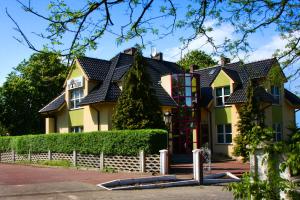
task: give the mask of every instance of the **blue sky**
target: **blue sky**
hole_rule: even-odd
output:
[[[34,52],[16,41],[12,36],[19,36],[16,31],[13,30],[14,25],[6,15],[5,12],[6,7],[8,10],[19,23],[24,32],[28,34],[32,42],[38,46],[42,47],[43,41],[29,33],[34,32],[40,32],[45,29],[46,24],[42,21],[31,15],[23,11],[15,0],[0,0],[0,20],[2,28],[0,32],[0,42],[1,46],[0,51],[0,58],[1,62],[0,73],[0,86],[5,80],[7,75],[22,61],[29,58],[30,55]],[[271,29],[268,29],[257,33],[250,38],[253,51],[250,55],[245,57],[246,61],[253,61],[271,57],[275,49],[280,48],[284,48],[285,43],[275,31]],[[136,40],[126,42],[118,46],[113,35],[107,32],[104,37],[98,41],[99,45],[97,50],[87,52],[87,56],[109,59],[110,58],[119,52],[140,42]],[[188,30],[177,30],[175,33],[167,37],[162,40],[154,41],[153,44],[156,49],[164,53],[164,59],[169,60],[174,62],[181,58],[179,48],[181,45],[179,41],[179,37],[192,33]],[[223,24],[216,28],[211,33],[217,43],[221,43],[225,37],[234,38],[234,30],[232,26],[228,24]],[[205,42],[203,38],[198,38],[190,44],[189,48],[183,53],[186,53],[190,50],[197,49],[203,50],[208,53],[212,52],[212,48],[208,45],[204,45]],[[294,92],[299,92],[300,79],[297,79],[286,84],[286,88]],[[42,12],[46,11],[48,1],[32,1],[35,8]],[[124,12],[120,12],[118,7],[113,13],[113,20],[116,22],[124,20]],[[299,62],[296,67],[295,65],[284,72],[289,75],[293,73],[293,68],[299,67]],[[144,55],[149,56],[151,52],[151,48],[149,45],[144,51]],[[297,113],[298,123],[300,123],[300,111]],[[71,5],[78,6],[80,3],[73,1]],[[151,36],[144,39],[148,40],[152,39]],[[209,23],[213,24],[215,23],[212,19]],[[151,14],[155,13],[155,10],[151,10]]]

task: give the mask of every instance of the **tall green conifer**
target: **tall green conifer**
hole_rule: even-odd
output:
[[[264,129],[264,115],[262,111],[260,109],[260,104],[259,100],[255,95],[255,91],[256,87],[252,81],[250,81],[250,82],[247,89],[247,100],[241,107],[238,112],[239,112],[240,119],[239,120],[237,126],[239,134],[235,137],[234,155],[243,157],[243,160],[246,161],[249,159],[249,151],[246,145],[250,145],[252,141],[253,137],[253,131],[252,131],[254,127],[259,126]]]
[[[151,87],[152,83],[146,69],[147,64],[143,58],[141,51],[138,49],[134,56],[134,61],[133,65],[129,70],[126,75],[124,79],[122,92],[118,100],[114,111],[113,118],[113,127],[116,129],[134,129],[157,128],[164,128],[163,117],[161,110],[160,105],[157,98],[154,94],[154,91]]]

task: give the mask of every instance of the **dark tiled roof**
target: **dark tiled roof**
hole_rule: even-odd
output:
[[[94,90],[92,91],[82,100],[81,105],[86,105],[95,103],[102,102],[106,101],[106,96],[110,86],[114,71],[117,65],[119,60],[120,54],[118,54],[118,55],[111,59],[111,65],[108,73],[104,80],[102,85],[98,87]]]
[[[234,92],[230,95],[226,102],[226,104],[232,104],[245,102],[247,100],[246,91],[247,90],[246,87],[248,86],[238,86]]]
[[[128,70],[131,66],[132,65],[124,65],[126,66],[122,66],[115,69],[113,76],[112,81],[117,81],[121,80],[124,75]]]
[[[85,57],[81,57],[77,59],[80,64],[85,72],[89,79],[94,80],[103,81],[105,78],[109,70],[110,66],[110,61],[103,60],[94,58]]]
[[[223,68],[223,71],[235,82],[242,82],[238,72],[235,70],[234,70],[227,68]]]
[[[284,95],[287,100],[292,104],[296,106],[300,106],[300,98],[296,95],[289,91],[290,90],[285,89],[284,91]]]
[[[213,67],[197,70],[194,72],[200,74],[200,80],[201,94],[205,96],[202,99],[204,107],[212,100],[212,94],[211,85],[214,80],[219,73],[221,69],[236,83],[236,87],[231,95],[227,100],[228,104],[238,103],[246,101],[246,91],[248,83],[250,79],[254,79],[266,77],[271,67],[278,63],[276,58],[269,59],[258,61],[250,63],[244,64],[242,62],[230,63],[222,67],[220,65]],[[266,101],[270,101],[270,96],[267,92],[260,90],[259,94],[261,99]]]
[[[121,93],[121,91],[118,85],[116,84],[118,83],[112,83],[109,87],[107,94],[106,101],[116,101],[120,95]]]
[[[65,102],[65,92],[62,93],[62,94],[57,97],[48,104],[38,112],[43,113],[54,111],[61,107]]]
[[[120,94],[120,90],[118,86],[115,82],[121,80],[124,75],[129,69],[133,63],[133,56],[127,54],[121,53],[117,55],[117,56],[110,60],[110,68],[102,85],[99,85],[94,89],[82,100],[81,105],[85,105],[100,102],[111,101],[115,101]],[[149,58],[145,58],[147,65],[146,69],[154,86],[155,90],[155,94],[158,98],[159,102],[163,105],[176,105],[175,101],[170,97],[158,83],[160,80],[161,76],[168,74],[182,73],[177,64],[165,61],[160,61]]]
[[[272,59],[268,59],[254,62],[248,63],[243,66],[251,79],[257,78],[261,78],[266,77],[268,73],[272,66],[273,66],[278,63],[277,59],[275,58],[270,58]]]

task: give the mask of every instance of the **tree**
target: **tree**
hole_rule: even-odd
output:
[[[44,122],[38,111],[55,97],[63,90],[62,86],[67,74],[67,68],[65,64],[62,63],[58,54],[47,52],[49,53],[37,53],[30,56],[29,60],[22,61],[9,75],[1,88],[0,105],[0,123],[10,135],[16,135],[27,134],[42,133],[44,130]]]
[[[185,71],[188,71],[191,65],[195,65],[198,67],[197,69],[209,67],[217,64],[217,62],[210,56],[203,51],[195,50],[193,50],[185,55],[182,59],[177,62]]]
[[[237,56],[239,52],[247,52],[252,49],[248,40],[250,36],[256,32],[262,32],[268,28],[278,32],[278,34],[288,42],[285,47],[275,52],[282,63],[284,67],[296,62],[300,59],[299,53],[300,49],[299,20],[300,14],[299,10],[300,2],[296,0],[280,0],[242,1],[230,0],[220,1],[216,0],[186,1],[164,0],[97,0],[93,1],[87,0],[78,5],[74,6],[74,3],[57,0],[50,1],[48,7],[49,13],[45,14],[35,9],[31,0],[28,0],[28,4],[18,0],[24,11],[32,14],[48,23],[46,30],[35,34],[41,37],[48,44],[48,48],[52,48],[69,58],[77,52],[83,53],[87,48],[93,49],[97,48],[99,41],[107,32],[115,35],[118,43],[138,38],[144,43],[145,36],[153,35],[148,37],[147,44],[156,39],[162,39],[168,35],[179,29],[180,39],[183,43],[184,49],[192,40],[202,38],[212,46],[216,53],[230,53],[232,57]],[[216,44],[214,36],[209,33],[217,26],[224,23],[231,24],[234,28],[236,33],[234,39],[226,38],[222,44]],[[20,26],[7,11],[7,15],[11,18],[17,30],[21,37],[18,40],[25,43],[30,48],[37,51],[43,51],[36,47],[22,30]],[[114,13],[124,13],[122,20]],[[66,45],[64,38],[71,38],[69,45]]]
[[[255,95],[255,91],[258,87],[250,80],[247,90],[247,100],[241,107],[238,111],[240,119],[237,124],[239,134],[235,138],[235,143],[233,155],[243,157],[243,160],[246,161],[249,159],[250,149],[249,145],[255,145],[261,143],[263,139],[269,139],[273,135],[269,135],[269,131],[264,130],[265,125],[264,122],[264,112],[260,108],[260,102],[259,98]]]
[[[126,75],[124,79],[122,92],[117,102],[113,116],[113,127],[116,129],[134,129],[157,128],[165,128],[162,117],[162,112],[157,99],[154,94],[154,90],[150,87],[152,84],[149,76],[146,70],[147,65],[143,58],[143,57],[139,49],[134,56],[134,61],[133,65],[129,70]]]

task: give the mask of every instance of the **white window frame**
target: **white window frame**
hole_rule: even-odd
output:
[[[84,91],[82,87],[78,88],[77,88],[70,90],[69,89],[70,97],[69,104],[70,102],[69,108],[70,110],[79,109],[80,107],[80,105],[79,105],[84,96]],[[80,94],[81,94],[81,96],[79,95],[77,98],[76,95],[73,95],[75,91],[80,91],[80,90],[83,92],[79,93]],[[72,105],[72,101],[74,106],[72,107],[71,107]],[[76,102],[78,101],[78,106]]]
[[[226,123],[228,124],[219,124],[216,126],[217,140],[217,144],[232,144],[232,139],[233,141],[232,134],[232,124],[230,123]],[[231,130],[230,134],[229,131],[227,134],[226,129],[226,125],[230,125],[231,129]],[[226,137],[226,135],[231,135],[231,142],[227,142]],[[218,141],[219,135],[222,135],[223,137],[223,141],[224,141],[223,143]],[[218,131],[218,126],[222,126],[223,131],[222,132],[218,132],[219,130]]]
[[[276,142],[278,141],[282,141],[283,137],[282,130],[282,124],[280,123],[274,123],[273,126],[274,138]],[[280,138],[279,140],[279,136],[280,134]]]
[[[78,133],[83,132],[83,126],[74,126],[70,128],[70,132],[73,133]]]
[[[281,101],[280,94],[281,96],[280,91],[280,87],[275,85],[272,85],[271,88],[271,93],[273,97],[276,101],[277,98],[279,100],[273,103],[275,104],[280,104],[280,99]],[[278,90],[278,94],[275,94],[275,88],[279,89]]]
[[[221,107],[225,106],[225,98],[230,96],[231,92],[230,91],[230,86],[228,85],[229,86],[219,87],[215,88],[215,101],[216,107]],[[222,90],[222,92],[221,96],[217,96],[217,90],[220,89]],[[225,88],[228,87],[229,89],[229,94],[227,95],[225,95]],[[218,105],[218,101],[217,100],[218,98],[222,98],[222,104],[220,105]]]

